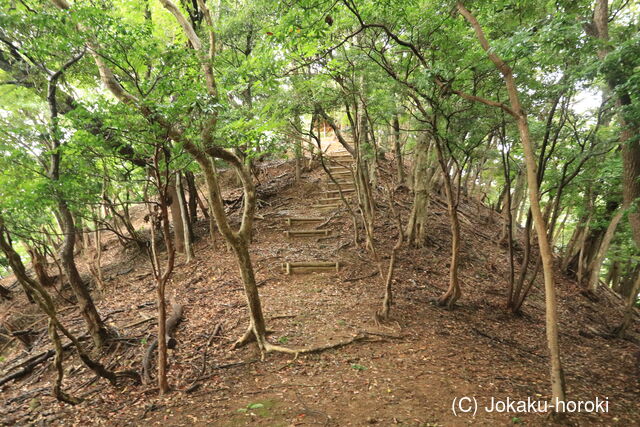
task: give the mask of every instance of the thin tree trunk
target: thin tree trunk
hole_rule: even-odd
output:
[[[189,217],[189,221],[191,225],[196,224],[198,218],[197,215],[198,197],[199,199],[196,183],[194,174],[190,171],[185,171],[185,179],[187,184],[187,188],[189,195],[188,203]]]
[[[186,205],[184,201],[183,195],[184,193],[183,189],[181,173],[177,171],[176,176],[176,191],[182,220],[183,224],[183,238],[185,249],[186,263],[190,263],[193,256],[193,249],[191,241],[189,218]]]
[[[395,268],[397,254],[403,243],[404,234],[400,215],[397,212],[394,206],[394,200],[392,190],[388,189],[388,195],[389,205],[392,215],[396,219],[397,233],[398,235],[396,243],[392,249],[387,274],[385,281],[385,291],[381,309],[376,314],[376,319],[383,320],[388,319],[393,299],[392,285]]]
[[[393,119],[393,130],[394,152],[396,164],[398,185],[403,185],[406,179],[403,160],[401,143],[400,140],[400,131],[399,114],[396,112]]]
[[[622,321],[618,328],[616,328],[615,332],[617,336],[621,338],[625,338],[630,327],[633,319],[634,311],[636,310],[635,306],[637,297],[640,290],[640,269],[636,269],[636,273],[630,293],[628,296]]]
[[[472,26],[480,43],[490,59],[503,76],[511,104],[510,112],[516,120],[524,151],[528,185],[530,205],[538,241],[543,267],[545,286],[546,326],[547,338],[551,362],[551,368],[550,373],[552,389],[552,396],[556,402],[565,401],[565,389],[558,337],[556,292],[553,271],[553,257],[547,234],[547,228],[540,207],[536,160],[528,126],[527,117],[520,104],[516,83],[511,69],[496,53],[492,51],[481,27],[477,20],[464,6],[461,2],[457,2],[457,9]]]
[[[168,195],[171,201],[170,205],[171,217],[173,227],[174,235],[175,248],[178,253],[183,254],[185,253],[185,229],[180,206],[180,196],[177,191],[175,178],[168,188]]]
[[[61,201],[58,204],[60,215],[63,222],[63,231],[65,238],[59,256],[67,278],[76,297],[80,311],[88,326],[89,332],[92,337],[96,347],[101,347],[109,337],[108,331],[97,311],[86,284],[82,281],[75,262],[74,254],[74,250],[76,234],[72,215],[65,202]]]
[[[593,292],[597,291],[599,282],[600,272],[603,262],[613,239],[618,224],[622,218],[624,213],[624,209],[621,206],[613,217],[605,233],[592,266],[589,267],[590,275],[588,285],[588,289]]]
[[[451,258],[449,272],[449,286],[447,290],[438,300],[438,304],[452,308],[461,295],[461,291],[458,276],[459,251],[460,243],[460,229],[457,208],[457,203],[453,191],[451,178],[442,150],[441,143],[436,135],[435,144],[439,162],[443,173],[445,191],[447,202],[448,213],[450,221],[451,235]]]

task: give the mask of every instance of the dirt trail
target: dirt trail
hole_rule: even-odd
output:
[[[536,285],[519,318],[505,312],[506,250],[494,244],[500,228],[494,213],[468,199],[461,207],[463,216],[461,277],[464,295],[455,311],[447,311],[430,304],[447,286],[449,234],[445,208],[437,201],[432,208],[428,246],[420,249],[405,247],[398,253],[395,302],[388,325],[377,326],[372,318],[382,299],[382,283],[367,252],[353,246],[351,222],[346,214],[338,215],[324,228],[331,229],[330,238],[311,237],[287,239],[284,232],[290,228],[284,218],[295,216],[320,216],[314,205],[324,197],[326,176],[318,169],[263,204],[256,222],[252,254],[271,341],[293,348],[328,344],[344,340],[362,331],[372,332],[371,339],[319,354],[301,355],[268,354],[263,362],[254,345],[230,352],[230,344],[246,330],[246,304],[233,257],[219,240],[216,248],[208,239],[205,221],[197,226],[196,260],[187,266],[180,258],[170,289],[185,306],[185,320],[177,330],[178,348],[170,353],[170,383],[175,391],[159,399],[153,385],[115,389],[98,382],[87,384],[92,378],[72,355],[69,359],[65,389],[89,399],[75,408],[56,403],[47,391],[52,378],[50,370],[39,373],[37,384],[32,378],[4,387],[2,417],[23,423],[45,419],[54,424],[269,426],[314,425],[347,426],[404,424],[408,426],[550,424],[546,415],[485,413],[456,417],[451,410],[453,399],[469,396],[488,406],[490,398],[549,399],[548,364],[544,332],[544,301],[540,284]],[[637,347],[630,342],[606,339],[595,333],[618,322],[621,305],[605,292],[597,303],[584,298],[573,281],[558,279],[561,342],[570,399],[609,398],[610,413],[597,415],[579,414],[569,420],[580,425],[632,425],[638,421]],[[113,274],[108,294],[97,303],[102,314],[125,309],[110,316],[109,321],[124,334],[140,340],[117,365],[139,367],[146,341],[154,332],[152,321],[124,330],[124,326],[154,314],[154,289],[144,257],[127,260],[114,245],[110,249],[111,271],[128,271],[121,275]],[[288,275],[281,269],[283,261],[336,260],[341,262],[341,270]],[[393,220],[380,208],[377,244],[385,265],[395,238]],[[290,164],[265,172],[271,176],[293,171]],[[217,325],[222,325],[222,339],[211,336]],[[201,375],[206,350],[205,379],[193,384]],[[408,207],[409,194],[403,194],[398,201]],[[21,398],[26,391],[40,388],[41,392]]]

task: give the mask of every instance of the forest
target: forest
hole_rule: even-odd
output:
[[[640,0],[442,0],[0,0],[0,421],[5,425],[447,426],[452,425],[638,425],[640,417]]]

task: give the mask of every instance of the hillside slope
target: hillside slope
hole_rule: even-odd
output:
[[[379,307],[383,289],[370,254],[352,244],[353,229],[348,214],[335,215],[329,223],[330,237],[285,239],[285,216],[319,214],[313,206],[320,197],[323,172],[319,168],[261,203],[251,249],[271,340],[292,348],[337,343],[358,336],[366,339],[317,354],[303,355],[267,354],[264,361],[254,345],[230,351],[230,344],[245,331],[247,322],[246,303],[234,259],[220,238],[214,245],[209,239],[206,220],[197,226],[196,259],[187,265],[180,256],[168,292],[185,305],[184,319],[177,331],[178,348],[170,352],[170,383],[175,391],[160,399],[152,385],[113,388],[94,378],[72,354],[66,360],[65,390],[88,399],[76,407],[56,403],[49,391],[53,373],[49,364],[20,381],[3,385],[1,414],[6,424],[46,421],[54,424],[165,425],[394,425],[507,425],[517,421],[534,426],[552,422],[546,415],[485,413],[456,417],[451,410],[453,398],[469,396],[488,406],[492,398],[549,399],[548,363],[544,324],[544,293],[538,281],[518,317],[505,311],[507,262],[506,249],[497,245],[500,216],[471,199],[461,202],[462,251],[461,276],[463,296],[455,310],[446,311],[430,303],[447,287],[450,233],[444,202],[436,199],[431,207],[428,244],[420,249],[405,246],[398,252],[391,322],[377,326],[372,315]],[[596,300],[583,296],[575,283],[558,274],[557,281],[562,352],[569,398],[577,400],[609,399],[608,414],[575,414],[567,422],[583,425],[631,425],[638,420],[640,384],[638,380],[637,346],[631,342],[604,338],[605,332],[621,319],[622,302],[607,290],[601,290]],[[139,369],[146,345],[155,329],[151,319],[155,312],[155,292],[146,258],[141,254],[123,252],[113,238],[107,243],[105,274],[111,280],[97,307],[121,336],[101,359],[110,366]],[[281,262],[308,259],[339,261],[343,266],[339,272],[284,275]],[[385,269],[395,238],[395,225],[385,206],[379,206],[376,243]],[[261,182],[294,173],[290,163],[264,170]],[[21,295],[0,306],[4,316],[13,315],[26,304]],[[81,332],[79,316],[61,300],[63,318]],[[410,195],[406,191],[398,197],[404,219],[408,213]],[[14,353],[0,365],[2,373],[19,353]]]

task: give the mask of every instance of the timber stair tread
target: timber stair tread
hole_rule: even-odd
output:
[[[291,226],[294,224],[306,223],[323,222],[327,219],[326,218],[318,217],[317,217],[295,216],[297,217],[289,217],[284,219],[287,224],[287,225]]]
[[[311,205],[312,208],[321,209],[325,209],[336,208],[340,207],[340,204],[320,204],[316,205]]]
[[[283,233],[288,237],[321,236],[327,236],[331,234],[331,230],[327,229],[298,229],[294,230],[288,230]]]
[[[337,194],[339,195],[341,190],[344,193],[353,193],[357,190],[354,188],[343,188],[340,190],[328,190],[323,193],[328,197],[325,197],[325,199],[330,199],[334,197],[329,197],[330,194]]]
[[[325,239],[339,238],[342,233],[326,225],[337,213],[329,217],[328,212],[342,207],[341,190],[343,195],[350,198],[355,189],[352,169],[354,160],[346,149],[325,154],[326,166],[326,171],[322,171],[325,176],[324,180],[325,188],[313,198],[307,199],[313,204],[309,205],[302,204],[301,209],[307,209],[307,212],[296,214],[295,209],[284,219],[286,227],[283,233],[291,242],[287,246],[291,251],[291,258],[284,254],[280,265],[282,272],[288,275],[297,274],[311,274],[315,273],[326,274],[339,273],[344,264],[337,261],[332,261],[330,256],[325,258],[323,246],[317,246],[311,245],[299,246],[292,242],[301,241],[310,241],[303,238],[315,239],[319,242]]]
[[[332,271],[339,272],[340,266],[340,262],[328,261],[319,261],[311,260],[309,261],[297,261],[285,262],[281,264],[282,270],[288,275],[296,273],[309,273],[317,271]]]

